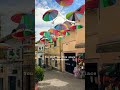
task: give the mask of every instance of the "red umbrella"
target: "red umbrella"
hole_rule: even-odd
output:
[[[11,17],[11,20],[16,23],[20,23],[21,20],[23,15],[26,15],[22,13],[18,13],[20,14],[16,14]]]
[[[81,14],[84,14],[85,10],[85,4],[83,5],[78,9],[74,12]]]
[[[76,30],[76,25],[72,25],[71,27],[70,25],[70,30]]]
[[[25,29],[18,29],[14,34],[13,32],[12,37],[17,38],[15,39],[23,40],[28,37],[30,37],[34,34],[33,33],[31,30]]]
[[[99,3],[98,5],[99,1],[99,0],[90,0],[86,1],[86,5],[85,3],[86,8],[92,8],[90,9],[98,8]]]

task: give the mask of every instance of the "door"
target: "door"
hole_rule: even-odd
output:
[[[73,60],[75,56],[75,53],[66,53],[63,55],[67,58],[65,59],[69,59],[65,61],[65,70],[68,72],[73,74],[74,67],[76,66],[76,62]]]
[[[48,58],[46,58],[46,65],[48,68]]]
[[[41,66],[42,58],[39,58],[39,66]]]
[[[0,90],[3,90],[3,78],[0,78]]]
[[[26,90],[31,90],[30,86],[31,84],[30,79],[30,75],[26,75]]]
[[[16,76],[8,76],[8,90],[16,90]]]
[[[95,81],[97,80],[95,79],[98,79],[97,67],[97,63],[86,63],[85,66],[86,75],[85,78],[85,90],[98,90],[98,85]]]

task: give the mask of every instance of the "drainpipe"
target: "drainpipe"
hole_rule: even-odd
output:
[[[62,73],[62,61],[61,52],[61,50],[62,52],[61,47],[61,39],[59,43],[60,43],[59,46],[60,44],[59,48],[60,46],[59,50],[60,48],[60,70]]]

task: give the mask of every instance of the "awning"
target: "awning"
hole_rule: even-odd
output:
[[[96,53],[102,53],[115,52],[120,52],[120,41],[111,41],[113,42],[109,42],[100,44],[97,45]]]
[[[75,47],[76,48],[85,48],[85,43],[78,43],[80,44],[76,44]]]

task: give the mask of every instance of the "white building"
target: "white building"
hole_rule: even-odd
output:
[[[40,66],[44,64],[44,44],[43,44],[39,42],[40,43],[35,44],[35,51],[36,49],[35,53],[36,65],[39,65]]]

